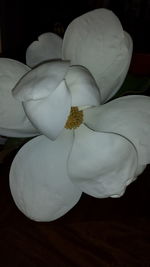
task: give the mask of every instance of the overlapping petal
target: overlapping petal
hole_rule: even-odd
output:
[[[69,61],[62,61],[54,60],[56,61],[51,61],[40,65],[29,72],[22,78],[13,90],[13,96],[22,101],[35,100],[43,99],[44,98],[50,95],[57,87],[64,78],[68,70],[69,65]]]
[[[123,82],[127,72],[131,58],[132,50],[132,41],[129,35],[123,31],[121,24],[119,20],[110,10],[102,9],[96,9],[85,14],[75,19],[68,27],[65,33],[63,43],[62,54],[62,58],[65,59],[71,60],[71,64],[76,65],[81,65],[86,67],[91,72],[95,79],[99,87],[101,93],[102,101],[105,101],[117,91]]]
[[[138,159],[139,165],[145,165],[150,163],[150,141],[149,143],[150,137],[150,98],[146,96],[133,95],[131,96],[127,96],[116,99],[102,106],[91,109],[87,109],[84,114],[84,121],[89,127],[95,131],[102,131],[116,133],[122,135],[133,143],[138,153]]]
[[[123,137],[116,134],[110,133],[105,133],[93,131],[88,128],[84,125],[83,125],[75,131],[75,137],[71,153],[70,154],[68,162],[68,169],[69,175],[72,181],[80,187],[82,191],[92,196],[101,198],[106,197],[115,197],[120,196],[124,193],[126,186],[130,183],[136,178],[138,165],[136,149],[134,147],[128,140]]]
[[[85,68],[82,66],[71,66],[68,70],[67,75],[66,73],[65,79],[67,86],[70,90],[72,97],[72,106],[79,106],[77,107],[84,106],[96,106],[100,104],[101,100],[100,91],[99,93],[98,87],[93,77],[89,71]]]
[[[40,132],[52,140],[55,140],[60,133],[63,129],[65,125],[70,112],[71,106],[71,96],[70,92],[66,86],[64,79],[55,90],[54,92],[47,97],[42,99],[36,100],[32,100],[24,102],[23,105],[26,113],[28,117],[32,122],[39,130]]]
[[[52,221],[62,216],[72,208],[79,200],[81,196],[81,190],[73,184],[68,177],[66,165],[69,151],[72,143],[73,133],[66,130],[59,137],[55,142],[51,141],[43,136],[35,138],[23,146],[16,156],[12,164],[10,172],[10,186],[12,195],[17,206],[27,217],[37,221]]]
[[[23,64],[17,61],[10,59],[4,58],[0,58],[0,134],[5,136],[20,137],[26,137],[31,136],[38,135],[38,131],[33,126],[27,117],[22,106],[22,104],[13,97],[11,92],[12,88],[16,85],[20,78],[30,71],[30,68]]]
[[[93,77],[87,69],[81,66],[73,66],[69,67],[69,61],[52,61],[42,64],[29,72],[21,79],[13,90],[13,96],[23,102],[24,109],[27,115],[35,127],[39,129],[40,132],[48,137],[52,140],[56,139],[59,134],[64,127],[70,112],[71,106],[85,107],[90,106],[97,106],[100,102],[100,94],[97,86],[95,81]]]
[[[53,33],[44,33],[38,37],[38,40],[33,42],[27,49],[26,54],[26,62],[28,66],[33,67],[34,67],[40,63],[42,63],[47,60],[56,59],[61,59],[62,49],[62,39],[57,35]]]
[[[40,132],[48,137],[53,140],[59,135],[64,126],[70,111],[71,105],[71,96],[69,91],[65,83],[64,78],[69,66],[69,61],[52,61],[43,64],[30,71],[27,75],[22,78],[13,90],[13,96],[22,101],[26,113],[29,118],[35,127],[37,127]]]

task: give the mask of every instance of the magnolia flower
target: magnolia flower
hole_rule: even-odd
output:
[[[149,139],[150,135],[149,122],[150,99],[145,96],[128,96],[117,99],[104,104],[120,87],[127,73],[132,51],[132,41],[128,34],[124,32],[119,21],[113,13],[104,9],[100,9],[88,13],[76,19],[69,25],[63,40],[53,34],[43,35],[27,49],[27,63],[30,67],[37,66],[27,71],[12,84],[13,96],[18,103],[22,104],[23,115],[27,117],[30,125],[35,134],[42,134],[25,144],[17,154],[12,164],[10,172],[10,186],[12,195],[17,206],[29,218],[40,221],[49,221],[59,218],[72,208],[79,200],[83,192],[98,198],[111,197],[119,197],[124,193],[126,186],[136,179],[150,161],[150,152]],[[19,69],[20,63],[15,62]],[[6,58],[2,62],[9,62]],[[46,62],[39,65],[42,61]]]
[[[30,198],[23,186],[27,183],[26,188],[30,187],[28,183],[34,183],[34,190],[38,190],[38,197],[42,186],[45,188],[43,178],[46,177],[46,189],[50,192],[48,185],[54,178],[53,185],[57,175],[62,182],[66,176],[82,191],[92,196],[101,198],[108,197],[119,197],[124,193],[126,186],[136,179],[136,178],[144,169],[150,158],[150,147],[146,145],[150,136],[149,129],[145,129],[145,118],[150,116],[147,111],[150,107],[150,101],[148,97],[142,96],[128,96],[116,99],[106,104],[99,106],[98,89],[91,74],[87,70],[80,66],[73,66],[69,67],[67,63],[62,61],[52,61],[40,65],[29,72],[21,79],[13,90],[13,95],[23,102],[24,109],[28,117],[39,131],[50,139],[41,138],[37,137],[25,145],[20,151],[16,157],[12,165],[10,175],[10,181],[12,193],[18,206],[21,207],[21,202],[26,203],[22,200],[23,194],[27,194],[28,202],[32,197],[32,189]],[[61,82],[58,78],[58,73],[62,73],[65,68],[64,76]],[[62,166],[59,162],[63,162],[63,167],[65,170],[65,175],[63,178]],[[27,211],[23,210],[24,213],[28,215]],[[21,174],[23,171],[23,177],[21,180]],[[44,199],[41,204],[45,205]],[[140,113],[135,117],[137,111]],[[28,206],[31,208],[31,201]],[[35,211],[32,208],[32,215]],[[45,91],[40,89],[45,87]],[[139,124],[143,126],[139,129]],[[53,142],[48,139],[52,140],[57,139]],[[22,197],[19,196],[22,191]],[[29,170],[30,174],[25,170]],[[52,77],[54,77],[54,83]]]

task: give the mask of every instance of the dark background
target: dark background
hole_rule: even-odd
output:
[[[1,0],[0,7],[0,24],[2,39],[3,56],[19,59],[24,61],[25,51],[28,45],[37,38],[39,34],[50,31],[57,33],[62,36],[68,24],[76,17],[93,9],[104,7],[113,10],[120,19],[124,29],[130,33],[134,42],[134,51],[142,53],[150,53],[150,39],[149,35],[150,21],[150,0],[83,0],[61,1],[57,0],[53,1],[35,1],[15,0],[11,1],[5,0]]]

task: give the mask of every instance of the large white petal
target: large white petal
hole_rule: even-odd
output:
[[[62,55],[62,59],[69,59],[73,65],[82,65],[89,69],[96,81],[98,85],[101,92],[101,96],[103,102],[115,93],[119,88],[123,82],[128,69],[131,58],[132,50],[132,41],[128,34],[123,31],[121,24],[119,20],[110,10],[102,9],[96,9],[85,14],[75,19],[68,27],[65,34],[63,42]]]
[[[0,134],[5,136],[20,137],[24,137],[33,136],[38,134],[37,131],[30,122],[27,117],[25,113],[21,103],[14,98],[11,91],[12,89],[23,75],[24,75],[31,69],[25,65],[17,61],[10,59],[4,58],[0,58]]]
[[[94,130],[99,131],[103,131],[116,133],[121,135],[128,139],[133,143],[137,150],[138,154],[138,160],[140,165],[145,165],[150,163],[150,98],[146,96],[136,96],[127,96],[116,99],[104,105],[97,108],[90,109],[85,111],[84,116],[84,120],[87,125]]]
[[[22,101],[33,100],[41,99],[46,97],[50,95],[57,87],[64,78],[68,70],[69,65],[69,61],[62,61],[54,60],[56,61],[52,61],[45,63],[44,63],[27,73],[19,82],[13,90],[13,96]]]
[[[10,172],[10,186],[12,195],[17,206],[27,217],[37,221],[52,221],[62,216],[72,208],[79,200],[82,192],[69,180],[67,173],[66,166],[68,155],[72,142],[72,132],[63,131],[65,132],[54,142],[43,136],[35,138],[23,146],[16,156],[12,164]]]
[[[99,105],[101,101],[100,97],[100,93],[97,86],[95,81],[93,77],[87,69],[82,66],[71,66],[68,70],[68,71],[65,78],[66,83],[71,92],[72,98],[72,106],[95,106]]]
[[[129,141],[122,137],[118,135],[111,133],[101,133],[90,130],[86,126],[82,125],[75,132],[75,137],[71,153],[69,159],[68,164],[68,168],[70,179],[81,188],[82,191],[92,196],[101,198],[106,197],[117,197],[121,196],[124,192],[127,185],[133,181],[137,177],[135,177],[137,169],[137,156],[136,151],[134,147]]]
[[[25,111],[28,117],[41,133],[45,135],[52,140],[55,140],[60,133],[64,127],[65,125],[70,112],[71,106],[71,96],[70,92],[66,86],[64,79],[55,90],[54,92],[47,97],[43,99],[26,101],[23,104]]]
[[[61,59],[62,55],[62,39],[57,35],[53,33],[44,33],[38,37],[38,40],[33,42],[27,49],[26,54],[26,61],[28,66],[33,67],[40,63],[41,63],[47,60],[54,59]]]

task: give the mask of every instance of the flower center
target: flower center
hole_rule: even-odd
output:
[[[75,129],[77,128],[82,124],[83,120],[83,111],[79,111],[78,107],[71,107],[71,109],[70,113],[68,117],[68,119],[65,125],[65,128],[68,129]]]

